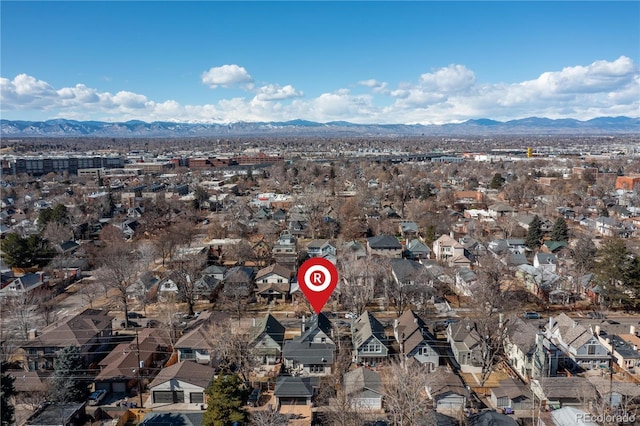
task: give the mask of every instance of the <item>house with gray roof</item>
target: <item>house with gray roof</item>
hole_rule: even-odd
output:
[[[556,409],[566,406],[581,407],[589,408],[589,404],[596,401],[596,392],[592,384],[586,378],[574,376],[572,377],[542,377],[532,381],[530,387],[536,398],[541,401],[542,407],[552,407]]]
[[[30,371],[45,370],[52,370],[57,353],[61,349],[67,346],[74,346],[78,347],[87,365],[93,361],[103,358],[106,353],[106,346],[110,343],[112,332],[112,316],[109,316],[107,311],[92,309],[87,309],[81,313],[55,323],[42,330],[42,332],[35,330],[29,340],[21,346],[25,354],[24,364]]]
[[[178,361],[191,361],[205,365],[213,365],[214,361],[212,355],[217,345],[215,342],[215,336],[212,335],[206,323],[202,323],[201,325],[185,332],[175,344],[175,349],[178,354]]]
[[[272,301],[283,302],[287,300],[290,289],[290,283],[292,272],[287,266],[281,265],[276,263],[261,269],[256,275],[255,280],[258,288],[256,294],[258,298],[267,303]]]
[[[594,336],[589,330],[563,313],[554,317],[550,317],[548,325],[545,331],[545,336],[549,339],[562,351],[564,356],[563,360],[566,368],[573,370],[580,368],[587,370],[599,368],[604,365],[608,365],[610,357],[609,352],[598,340],[598,336]]]
[[[46,288],[45,283],[45,276],[44,272],[38,272],[36,273],[29,273],[14,279],[6,286],[0,290],[0,300],[13,297],[24,297],[26,294],[34,292],[41,288]]]
[[[395,340],[400,344],[400,353],[407,359],[412,358],[419,362],[431,371],[438,367],[439,363],[439,353],[437,349],[436,339],[432,334],[428,332],[425,322],[413,311],[407,310],[398,318],[394,322],[394,334]]]
[[[398,239],[393,236],[387,235],[377,235],[379,236],[374,236],[367,239],[367,251],[369,255],[374,255],[395,258],[401,258],[403,248]]]
[[[330,320],[322,313],[311,316],[308,320],[303,317],[302,326],[302,332],[301,336],[292,340],[285,341],[283,352],[284,365],[293,372],[304,375],[312,375],[317,376],[330,374],[332,370],[335,354],[336,345],[332,339],[332,326]]]
[[[352,409],[359,411],[365,411],[369,412],[373,410],[382,410],[383,396],[383,388],[381,374],[366,367],[360,367],[343,374],[343,380],[345,391],[348,396]]]
[[[538,347],[536,341],[536,337],[538,333],[538,328],[533,325],[518,318],[513,321],[508,334],[505,338],[504,346],[504,350],[512,367],[522,378],[526,380],[532,377],[535,371],[534,364]]]
[[[256,326],[252,328],[250,336],[250,345],[252,346],[254,354],[262,365],[273,365],[280,361],[284,344],[285,328],[277,319],[270,314],[266,314],[263,318]]]
[[[475,322],[468,318],[465,318],[457,323],[449,324],[446,335],[455,359],[463,372],[480,372],[482,363],[481,342],[482,338],[478,332]]]
[[[310,406],[312,402],[313,397],[317,394],[319,386],[319,378],[310,377],[278,376],[274,390],[274,395],[276,399],[276,409],[280,409],[282,406],[297,405],[305,405]]]
[[[354,320],[351,327],[353,347],[353,361],[359,364],[370,365],[375,365],[386,360],[389,352],[384,327],[374,316],[366,310],[361,316]]]
[[[468,393],[460,377],[447,368],[443,367],[439,367],[429,375],[429,382],[427,386],[428,395],[433,399],[436,411],[442,414],[450,415],[456,418],[464,411],[468,397]]]
[[[556,255],[552,253],[537,252],[534,257],[533,262],[533,266],[537,268],[542,269],[554,273],[556,272],[558,260]]]
[[[189,408],[200,411],[203,408],[199,405],[205,403],[205,391],[214,377],[215,369],[208,366],[191,362],[183,361],[162,369],[149,385],[152,405],[159,404],[164,405],[178,403],[182,404],[186,403]]]
[[[431,249],[416,237],[407,243],[405,250],[405,256],[412,260],[429,259],[431,253]]]

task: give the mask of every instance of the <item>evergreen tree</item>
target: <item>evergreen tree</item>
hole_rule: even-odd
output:
[[[437,239],[434,225],[428,225],[425,231],[424,238],[426,245],[430,245]]]
[[[209,397],[207,410],[204,415],[204,425],[219,426],[227,426],[237,422],[241,424],[245,422],[247,418],[247,413],[243,407],[243,400],[246,393],[241,386],[242,382],[237,375],[229,374],[220,374],[205,391]]]
[[[541,228],[541,220],[536,214],[530,223],[525,240],[525,246],[532,250],[540,247],[543,234]]]
[[[556,241],[568,241],[569,235],[569,231],[567,223],[563,217],[558,217],[555,222],[551,234],[551,240]]]
[[[88,393],[88,382],[84,375],[84,362],[78,347],[73,346],[69,346],[60,350],[54,362],[54,372],[52,376],[52,386],[50,392],[50,397],[53,401],[60,402],[80,402],[86,400]]]
[[[501,174],[499,173],[495,173],[489,185],[491,189],[498,189],[502,188],[503,184],[504,184],[505,180]]]
[[[594,268],[598,282],[599,282],[604,290],[604,295],[609,302],[627,308],[637,307],[640,302],[640,259],[631,252],[621,238],[614,237],[606,240],[602,245],[598,251],[598,259]]]
[[[1,418],[0,422],[1,426],[14,424],[14,415],[15,407],[9,402],[11,396],[15,394],[14,381],[15,379],[9,375],[6,371],[8,368],[8,362],[3,361],[0,368],[2,374],[0,378],[1,383],[0,390],[0,403],[1,401],[0,412]]]
[[[1,245],[6,263],[11,267],[26,268],[34,266],[45,266],[54,255],[53,251],[49,246],[46,240],[39,234],[32,234],[24,238],[14,233],[9,233],[2,241]]]

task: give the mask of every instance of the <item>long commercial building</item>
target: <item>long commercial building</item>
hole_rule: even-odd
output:
[[[61,156],[51,157],[37,156],[26,156],[22,157],[14,156],[0,158],[0,162],[3,175],[11,175],[26,174],[34,176],[39,176],[54,173],[67,172],[71,174],[77,174],[79,170],[105,168],[103,169],[123,168],[125,163],[124,157],[111,155],[107,156]]]

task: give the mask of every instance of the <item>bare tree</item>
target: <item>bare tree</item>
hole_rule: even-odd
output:
[[[480,349],[478,362],[482,365],[480,383],[482,387],[495,368],[503,354],[505,340],[510,330],[514,315],[519,311],[522,304],[512,281],[503,279],[508,275],[505,266],[492,256],[488,255],[481,260],[482,269],[479,273],[479,279],[471,288],[473,303],[471,307],[474,319],[472,326],[473,330],[472,335],[476,340]]]
[[[187,304],[189,315],[194,315],[194,309],[198,296],[196,284],[199,275],[206,264],[207,258],[206,252],[192,256],[188,256],[176,263],[174,270],[178,272],[175,276],[180,298],[183,301]]]
[[[8,331],[15,333],[16,337],[23,340],[28,340],[30,330],[35,326],[36,322],[35,316],[38,308],[37,305],[38,299],[32,291],[8,298],[4,303],[3,309],[3,316],[9,319],[7,326]]]
[[[129,328],[127,288],[134,282],[138,275],[147,266],[141,256],[134,244],[121,241],[117,241],[108,244],[102,251],[101,262],[101,266],[96,272],[96,279],[104,284],[108,290],[110,288],[116,290],[116,297],[123,309],[124,315],[125,326]]]
[[[432,377],[423,366],[416,362],[399,363],[394,361],[388,368],[383,371],[383,388],[385,404],[392,416],[392,424],[400,426],[415,426],[429,425],[432,412],[432,404],[427,391],[432,381]]]
[[[53,245],[55,245],[67,241],[73,237],[73,233],[68,225],[62,224],[61,222],[57,222],[51,221],[46,226],[43,232],[43,237]]]
[[[367,306],[373,300],[376,282],[384,278],[385,272],[379,263],[374,259],[370,257],[358,259],[350,259],[344,256],[338,263],[340,274],[340,298],[345,308],[353,311],[359,316],[364,312]]]
[[[256,359],[251,344],[250,331],[240,326],[233,326],[232,321],[228,321],[212,324],[210,326],[211,335],[218,336],[215,341],[216,346],[214,350],[219,361],[219,367],[223,370],[235,372],[241,376],[245,382],[248,380],[250,371],[256,364]]]
[[[250,413],[250,425],[255,426],[286,426],[289,422],[289,416],[284,414],[279,413],[276,409],[271,408],[266,410],[254,411]]]

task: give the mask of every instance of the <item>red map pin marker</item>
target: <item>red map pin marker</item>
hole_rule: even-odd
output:
[[[323,258],[311,258],[303,263],[300,267],[297,276],[299,285],[306,297],[317,314],[319,314],[338,284],[338,272],[334,264],[328,260]]]

